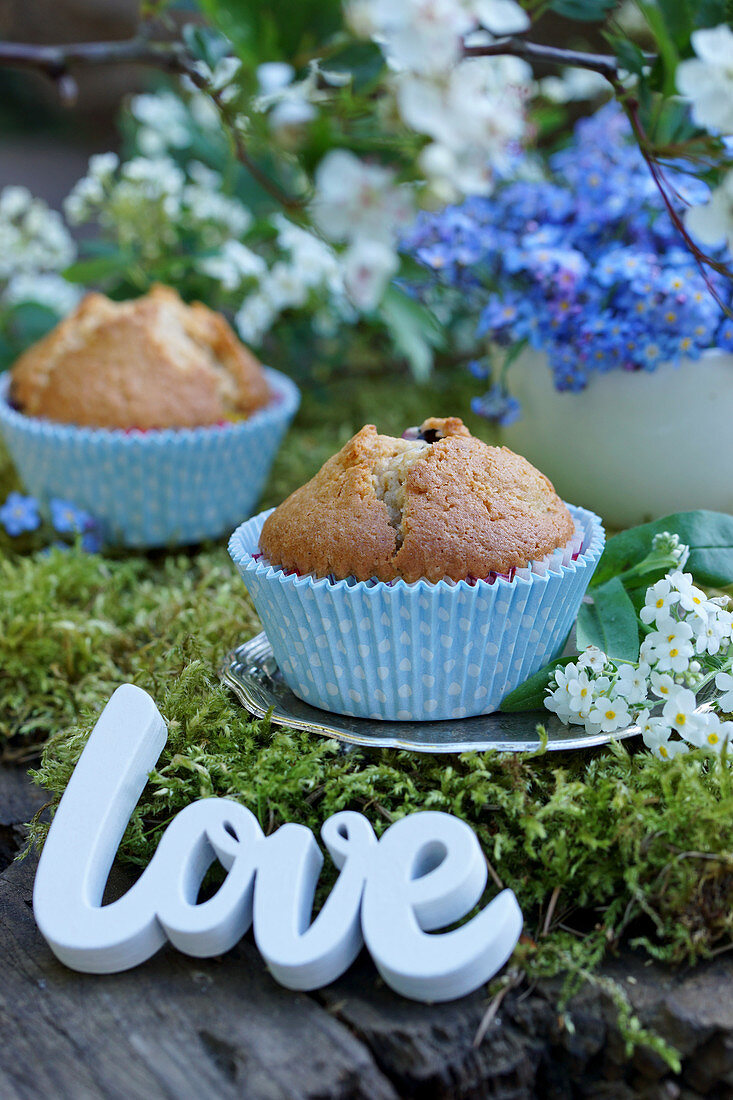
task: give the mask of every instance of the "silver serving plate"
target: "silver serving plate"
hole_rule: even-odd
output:
[[[458,720],[414,722],[384,721],[351,717],[321,710],[302,701],[288,688],[275,660],[269,642],[264,632],[239,646],[226,657],[220,670],[221,680],[231,688],[249,712],[260,719],[270,712],[273,723],[330,737],[351,745],[440,753],[494,750],[498,751],[521,752],[538,750],[542,744],[535,728],[542,723],[548,735],[547,749],[551,751],[589,748],[640,734],[639,726],[634,725],[613,734],[589,735],[579,727],[569,727],[549,712],[496,713]]]

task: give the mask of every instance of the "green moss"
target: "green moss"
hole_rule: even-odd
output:
[[[192,800],[213,795],[236,798],[253,810],[268,833],[285,820],[302,821],[317,832],[327,815],[346,807],[362,810],[380,831],[397,818],[418,809],[441,809],[464,818],[476,829],[496,878],[516,891],[527,922],[515,959],[532,977],[566,972],[574,981],[591,977],[605,954],[626,941],[668,961],[692,961],[723,948],[733,940],[733,779],[728,761],[691,754],[664,763],[634,745],[632,752],[620,746],[573,754],[427,756],[386,750],[346,751],[335,742],[252,721],[217,680],[216,669],[226,651],[258,630],[254,609],[221,544],[185,553],[93,557],[76,550],[29,556],[5,556],[0,563],[0,742],[8,755],[28,754],[47,738],[37,779],[59,800],[98,713],[118,684],[132,680],[151,692],[171,725],[168,743],[123,839],[120,857],[137,865],[147,862],[172,815]],[[310,394],[276,466],[264,503],[274,503],[313,472],[333,449],[369,418],[385,431],[397,431],[438,409],[462,413],[472,387],[460,385],[438,395],[392,382],[352,394],[346,381],[325,400]],[[629,1035],[648,1042],[626,1011]],[[36,823],[34,835],[41,839],[45,827]]]

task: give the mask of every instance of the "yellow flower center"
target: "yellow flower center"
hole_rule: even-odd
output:
[[[610,709],[605,712],[605,717],[610,720],[614,719],[616,716],[616,712]]]
[[[668,752],[665,746],[660,746],[659,751],[660,755],[664,758],[668,758]]]
[[[686,722],[686,715],[682,713],[678,713],[676,716],[675,724],[682,727]]]
[[[679,652],[677,648],[674,648],[670,650],[670,655],[671,657],[675,657],[677,656]]]
[[[714,745],[718,743],[719,739],[718,735],[715,733],[710,733],[707,739],[710,744]]]

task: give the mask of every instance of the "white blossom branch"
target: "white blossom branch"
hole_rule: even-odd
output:
[[[114,64],[137,64],[188,77],[197,88],[209,96],[219,111],[223,124],[231,135],[237,158],[263,189],[285,208],[296,209],[302,205],[301,200],[288,194],[259,167],[249,153],[233,112],[219,90],[212,88],[196,66],[195,61],[182,42],[155,42],[142,34],[127,40],[81,43],[53,46],[0,41],[0,67],[17,68],[39,72],[56,83],[63,104],[73,107],[79,90],[73,73],[75,69]]]
[[[604,76],[610,81],[617,79],[621,67],[614,56],[578,51],[530,41],[520,36],[507,36],[485,45],[471,46],[464,46],[463,53],[464,57],[486,57],[506,55],[512,55],[526,60],[558,66],[575,67],[597,72]],[[647,59],[651,65],[655,59],[655,55],[647,55]]]

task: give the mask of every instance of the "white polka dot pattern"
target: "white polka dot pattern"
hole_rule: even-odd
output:
[[[82,428],[29,418],[12,409],[7,402],[9,375],[0,378],[0,429],[27,491],[45,503],[52,497],[68,500],[92,514],[101,525],[107,542],[133,547],[152,547],[192,543],[224,535],[254,509],[278,448],[300,401],[298,388],[277,371],[265,371],[275,399],[247,420],[218,427],[129,433],[113,430]]]
[[[583,551],[577,560],[537,575],[487,583],[350,583],[289,574],[253,559],[266,512],[240,525],[230,540],[229,551],[251,594],[281,670],[292,690],[311,705],[354,716],[396,720],[455,719],[494,711],[506,695],[557,654],[565,642],[603,548],[604,534],[598,517],[580,508],[569,508],[583,530]]]

